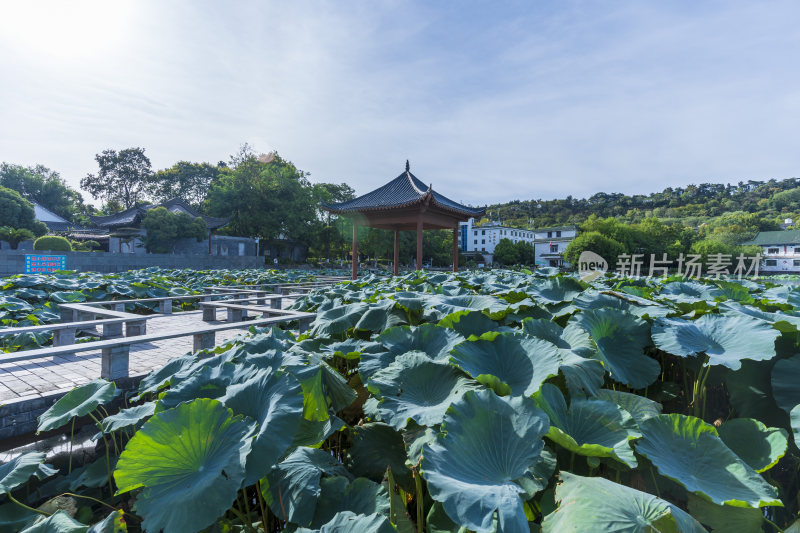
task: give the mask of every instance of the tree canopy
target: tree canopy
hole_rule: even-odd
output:
[[[57,172],[42,165],[37,165],[28,167],[3,162],[0,166],[0,186],[15,190],[24,198],[30,201],[34,201],[56,214],[68,220],[77,221],[85,221],[85,215],[92,210],[90,206],[85,205],[80,193],[67,185]]]
[[[33,205],[22,197],[17,191],[4,187],[0,187],[0,227],[5,226],[14,229],[26,229],[31,231],[36,235],[42,235],[47,232],[47,228],[43,223],[36,220]]]
[[[220,167],[206,163],[197,163],[185,161],[180,161],[171,167],[156,172],[151,176],[149,189],[152,197],[156,202],[163,202],[175,198],[181,199],[195,207],[200,207],[207,196],[212,185],[218,178],[220,171]]]
[[[184,238],[196,238],[198,242],[206,238],[207,234],[205,223],[201,217],[194,218],[186,213],[173,213],[162,207],[157,207],[148,210],[143,220],[142,224],[147,233],[144,239],[145,248],[150,253],[169,253],[177,240]]]
[[[81,188],[90,193],[93,198],[102,200],[108,204],[126,209],[133,207],[136,203],[145,198],[147,189],[152,183],[152,176],[151,163],[143,148],[136,147],[117,151],[110,148],[95,156],[99,169],[98,174],[89,174],[80,181]]]

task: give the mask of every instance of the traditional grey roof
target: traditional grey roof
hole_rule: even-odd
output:
[[[137,227],[139,226],[147,210],[159,207],[164,207],[172,212],[177,207],[194,217],[201,217],[206,223],[208,230],[216,229],[225,225],[229,222],[229,218],[222,218],[206,216],[198,212],[188,204],[180,199],[175,198],[158,205],[137,205],[116,214],[104,216],[92,216],[91,219],[97,226],[106,228]]]
[[[795,245],[800,244],[800,230],[784,230],[782,231],[762,231],[757,233],[757,234],[752,240],[742,243],[742,245],[757,245],[761,246],[768,245]]]
[[[384,210],[409,207],[422,203],[429,197],[432,205],[462,215],[470,217],[477,217],[485,215],[485,208],[473,208],[462,205],[432,190],[432,186],[427,186],[410,172],[409,164],[407,160],[405,172],[383,186],[357,198],[345,202],[333,204],[322,204],[323,208],[333,213],[341,214],[364,211]]]

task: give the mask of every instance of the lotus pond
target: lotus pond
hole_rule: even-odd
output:
[[[181,357],[143,379],[136,394],[120,395],[113,384],[98,380],[70,392],[39,419],[39,430],[70,430],[76,416],[94,426],[97,458],[83,465],[64,456],[50,461],[44,453],[29,452],[0,467],[0,529],[7,531],[148,531],[447,532],[680,531],[797,531],[800,439],[800,289],[753,281],[599,278],[588,285],[569,276],[495,271],[488,273],[438,274],[416,273],[397,278],[366,277],[314,293],[294,303],[297,309],[318,312],[311,330],[300,336],[278,329],[254,331],[212,351]]]
[[[311,281],[317,275],[341,275],[343,271],[273,270],[256,269],[234,270],[211,270],[201,271],[150,268],[114,274],[65,272],[54,274],[23,274],[0,278],[0,328],[31,326],[60,322],[58,303],[76,303],[90,301],[152,298],[201,294],[206,286],[243,285]],[[0,337],[0,351],[8,352],[45,346],[52,342],[51,333],[24,333]],[[145,314],[157,312],[158,304],[153,302],[126,303],[126,311]],[[175,302],[175,311],[196,309],[196,304]]]

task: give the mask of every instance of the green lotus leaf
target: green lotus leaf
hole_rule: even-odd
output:
[[[560,276],[540,281],[529,286],[526,291],[536,302],[540,302],[546,304],[558,304],[564,302],[570,302],[583,291],[583,287],[573,278]]]
[[[42,515],[24,508],[13,502],[0,504],[0,533],[17,533],[25,528],[25,526],[34,522],[37,518],[41,518]]]
[[[201,367],[185,380],[171,386],[169,390],[160,396],[159,402],[164,409],[170,409],[182,403],[189,402],[199,398],[216,399],[224,396],[228,387],[233,384],[247,381],[259,372],[258,368],[220,360],[218,364],[208,364]]]
[[[138,392],[140,397],[147,393],[153,393],[172,383],[175,378],[195,365],[197,361],[196,356],[190,354],[170,360],[161,368],[150,373],[143,378],[139,384]]]
[[[499,327],[499,323],[493,320],[481,311],[458,311],[442,318],[438,323],[439,326],[452,329],[467,339],[472,335],[479,336],[489,331],[497,331]]]
[[[705,529],[691,516],[673,504],[656,496],[621,485],[601,477],[584,477],[561,471],[560,476],[563,482],[556,487],[555,498],[560,503],[557,509],[545,517],[542,523],[542,533],[605,531],[640,533],[663,532],[688,533],[704,533]]]
[[[410,418],[420,425],[432,426],[441,422],[449,406],[460,398],[467,391],[479,387],[457,369],[446,363],[433,361],[422,352],[410,352],[396,358],[394,362],[374,375],[368,383],[368,388],[380,401],[378,408],[381,418],[395,428],[402,429]]]
[[[303,410],[303,393],[300,385],[293,376],[279,371],[272,373],[262,370],[258,375],[243,383],[230,386],[221,401],[235,413],[252,418],[258,423],[258,430],[253,440],[251,453],[247,457],[246,465],[245,486],[255,484],[259,479],[267,474],[292,443],[302,418]]]
[[[389,494],[384,486],[364,478],[357,478],[351,482],[348,478],[340,476],[321,478],[320,484],[321,492],[317,505],[311,527],[320,527],[330,521],[338,513],[346,511],[364,515],[378,514],[388,517],[390,509]]]
[[[416,327],[404,326],[391,328],[381,333],[375,340],[384,346],[393,354],[398,355],[413,351],[420,351],[426,353],[431,359],[443,359],[447,358],[451,350],[458,344],[464,340],[463,336],[451,329],[432,324],[424,324]]]
[[[717,287],[693,281],[688,281],[684,282],[672,282],[664,284],[659,295],[675,302],[692,304],[699,300],[704,301],[713,301],[717,298],[723,296],[724,292]]]
[[[85,416],[95,410],[98,406],[106,403],[114,397],[117,386],[112,382],[102,379],[96,379],[72,390],[53,404],[47,411],[40,415],[37,433],[59,428],[71,421],[73,417]]]
[[[113,455],[107,464],[105,457],[101,457],[79,469],[73,469],[70,478],[77,473],[79,473],[70,484],[69,489],[73,491],[81,487],[98,488],[108,483],[108,470],[109,466],[113,470],[119,458]]]
[[[308,365],[290,366],[285,369],[299,381],[304,395],[304,417],[309,420],[318,421],[325,421],[330,417],[329,408],[333,409],[337,413],[351,404],[356,400],[357,394],[339,373],[319,357],[314,356],[308,360]]]
[[[471,295],[447,296],[441,296],[434,298],[429,302],[430,308],[426,309],[424,317],[431,322],[437,322],[446,316],[459,311],[477,310],[486,312],[492,318],[497,319],[502,318],[509,309],[509,305],[505,302],[492,296],[469,294]]]
[[[386,517],[379,514],[365,515],[357,515],[350,511],[344,511],[339,513],[329,522],[324,525],[319,529],[298,528],[295,533],[396,533],[396,530]]]
[[[741,369],[734,371],[729,371],[725,377],[725,384],[730,398],[730,402],[739,417],[753,418],[762,421],[765,425],[773,427],[787,427],[787,420],[786,413],[779,408],[773,396],[771,380],[771,372],[778,360],[774,359],[769,361],[757,361],[743,360]]]
[[[156,402],[146,402],[148,403],[126,409],[123,409],[114,415],[108,416],[101,420],[101,425],[103,432],[110,433],[119,429],[137,424],[146,418],[154,414],[156,407]]]
[[[435,443],[425,446],[422,461],[422,473],[426,480],[431,497],[442,504],[447,514],[455,523],[477,532],[493,531],[492,518],[497,511],[499,530],[509,533],[527,533],[529,528],[521,497],[525,490],[516,480],[524,476],[536,462],[544,446],[542,438],[547,432],[549,425],[545,413],[538,409],[529,397],[499,397],[489,390],[469,391],[448,409],[443,428]]]
[[[64,510],[59,510],[50,516],[31,525],[19,533],[87,533],[89,527],[77,521],[71,517]]]
[[[122,510],[112,512],[102,521],[90,527],[87,533],[123,533],[127,532],[127,526],[124,520]]]
[[[788,413],[793,409],[795,405],[800,404],[800,353],[788,359],[783,359],[776,362],[771,374],[772,393],[776,402],[779,407]]]
[[[411,472],[406,465],[407,456],[402,435],[386,423],[368,423],[353,428],[353,445],[349,448],[346,463],[348,470],[357,476],[362,476],[377,482],[382,480],[388,468],[390,468],[396,481],[408,492],[413,492],[414,484]]]
[[[359,303],[337,306],[317,314],[309,334],[313,336],[319,336],[323,337],[343,333],[355,326],[369,307],[366,303]]]
[[[290,448],[305,446],[317,448],[326,439],[334,433],[347,426],[342,420],[332,414],[327,420],[321,421],[312,421],[302,417]]]
[[[157,414],[150,418],[127,444],[119,459],[114,474],[119,494],[143,487],[136,499],[135,510],[144,518],[143,529],[150,531],[183,531],[191,533],[201,530],[210,525],[230,507],[245,476],[245,457],[250,452],[251,438],[256,425],[240,415],[236,415],[217,400],[199,399]]]
[[[596,399],[603,400],[614,403],[629,413],[637,423],[657,415],[661,414],[663,406],[659,403],[642,396],[625,392],[606,389],[597,390]]]
[[[285,521],[306,526],[311,524],[321,492],[320,482],[323,475],[351,477],[340,462],[327,451],[308,448],[297,448],[282,461],[272,468],[266,479],[261,481],[261,488],[265,501],[277,517]]]
[[[37,452],[31,452],[19,455],[5,464],[0,465],[0,495],[8,493],[29,480],[31,476],[41,474],[40,468],[46,457],[45,453]]]
[[[768,428],[758,420],[747,418],[736,418],[723,423],[718,429],[719,436],[728,447],[758,473],[768,470],[777,464],[787,451],[788,443],[788,432],[782,428]]]
[[[692,516],[703,524],[711,528],[713,532],[726,533],[735,531],[750,532],[762,531],[763,519],[762,510],[757,508],[737,507],[726,505],[717,505],[689,492],[688,503],[688,509]]]
[[[399,309],[395,309],[395,302],[387,299],[380,302],[368,305],[370,306],[353,327],[357,330],[363,330],[377,332],[393,327],[406,324],[407,320],[405,313]]]
[[[630,313],[638,317],[643,318],[646,316],[652,318],[664,316],[672,312],[672,308],[668,306],[654,302],[644,298],[639,298],[631,294],[627,294],[611,291],[605,291],[601,292],[591,289],[584,292],[573,300],[573,305],[583,310],[596,309],[607,309],[611,308]]]
[[[535,404],[549,416],[550,426],[547,437],[571,452],[588,457],[611,457],[632,468],[636,467],[637,461],[628,442],[641,436],[634,419],[629,413],[614,403],[602,400],[574,398],[568,407],[564,396],[556,386],[549,384],[544,384],[539,392],[534,395]]]
[[[655,344],[659,349],[681,357],[693,357],[703,352],[709,357],[708,365],[723,365],[733,370],[740,369],[742,359],[765,360],[775,357],[775,341],[781,333],[764,321],[744,315],[735,316],[707,314],[694,321],[678,319],[658,319],[652,329],[652,337]]]
[[[741,507],[783,506],[774,487],[769,484],[722,441],[714,427],[697,418],[679,414],[664,414],[645,420],[640,425],[643,436],[636,444],[637,452],[647,457],[657,468],[660,474],[679,483],[689,491],[702,496],[719,505],[726,504]]]
[[[599,309],[595,310],[584,310],[570,320],[569,324],[573,324],[586,330],[599,348],[595,357],[603,361],[606,370],[610,372],[612,378],[635,389],[641,389],[653,383],[658,377],[661,370],[659,362],[643,354],[644,348],[650,344],[650,329],[647,322],[629,313],[614,309]]]

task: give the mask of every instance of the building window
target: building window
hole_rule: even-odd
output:
[[[766,260],[765,263],[766,266],[777,266],[777,260],[771,259],[773,260]]]
[[[561,237],[561,231],[556,231],[556,237]]]
[[[548,231],[550,232],[547,232],[547,238],[552,238],[552,231]]]
[[[485,242],[485,239],[482,239],[481,244],[485,244],[486,240]]]
[[[478,233],[476,229],[474,232],[474,236],[477,236]]]
[[[779,248],[768,248],[767,253],[770,254],[778,254],[779,252]]]
[[[558,244],[550,244],[550,252],[553,253],[558,252]]]
[[[487,250],[484,248],[482,248],[482,251],[484,252]]]
[[[800,266],[800,260],[793,260],[793,266],[797,267]]]
[[[476,238],[474,241],[474,244],[478,244],[476,243],[478,242]]]

